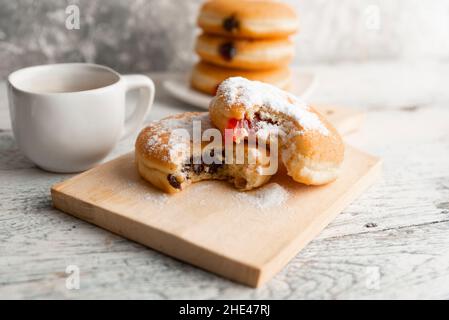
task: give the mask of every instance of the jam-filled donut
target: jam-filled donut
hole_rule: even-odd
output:
[[[283,67],[276,69],[269,70],[251,71],[225,68],[202,62],[200,62],[193,67],[191,78],[191,86],[195,89],[214,96],[220,83],[227,78],[238,76],[244,77],[248,79],[262,81],[276,86],[283,89],[289,89],[291,81],[291,70],[287,67]]]
[[[295,49],[292,41],[287,38],[267,40],[258,40],[258,41],[242,39],[231,39],[224,37],[204,34],[198,37],[196,44],[196,51],[203,61],[230,68],[236,68],[246,70],[255,70],[272,69],[282,67],[288,65],[294,57]]]
[[[286,4],[279,2],[267,0],[212,0],[205,3],[201,8],[198,20],[198,24],[206,33],[229,36],[237,38],[262,39],[263,38],[279,38],[288,36],[295,33],[298,28],[298,18],[293,8]]]
[[[337,178],[344,155],[344,145],[340,136],[334,127],[316,111],[300,99],[286,92],[267,84],[238,77],[226,79],[219,87],[216,96],[211,102],[209,111],[212,122],[221,130],[234,129],[234,139],[238,142],[245,139],[252,129],[258,138],[266,141],[271,134],[277,134],[279,139],[279,153],[289,174],[295,181],[309,185],[319,185],[329,183]]]
[[[259,187],[267,182],[271,176],[265,173],[264,169],[269,167],[269,152],[259,152],[256,147],[251,148],[244,144],[244,162],[230,161],[225,161],[224,142],[221,149],[216,149],[220,146],[211,148],[208,141],[202,143],[198,149],[193,146],[193,122],[201,123],[201,132],[213,128],[207,112],[191,112],[168,117],[152,123],[140,132],[135,145],[135,156],[137,168],[140,175],[156,187],[167,193],[178,193],[192,183],[204,180],[226,180],[234,184],[237,189],[244,191]],[[184,129],[192,137],[188,138],[174,132],[179,129]],[[234,149],[231,155],[234,161],[237,153]]]

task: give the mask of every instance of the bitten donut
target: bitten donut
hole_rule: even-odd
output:
[[[286,37],[295,33],[298,29],[298,18],[293,8],[286,4],[281,2],[265,0],[212,0],[205,3],[201,8],[198,20],[198,24],[206,33],[219,35],[230,36],[237,38],[259,39],[264,38],[277,38]]]
[[[289,38],[266,40],[244,40],[230,39],[223,37],[204,34],[198,37],[196,44],[196,51],[203,61],[230,68],[234,68],[246,70],[257,70],[272,69],[286,66],[290,63],[294,56],[295,51],[293,43]]]
[[[141,131],[136,141],[135,148],[135,158],[138,171],[141,176],[156,187],[167,193],[178,193],[192,183],[204,180],[226,180],[234,184],[237,189],[244,191],[259,187],[267,182],[271,176],[263,174],[265,168],[269,166],[269,153],[260,152],[256,149],[244,145],[244,162],[232,161],[225,161],[224,145],[218,151],[218,147],[210,148],[210,142],[202,142],[198,148],[193,147],[193,123],[201,123],[201,133],[207,130],[213,128],[207,112],[201,113],[192,112],[172,116],[152,123]],[[178,131],[177,135],[174,131],[181,129],[192,137],[185,137]],[[233,151],[231,155],[234,161],[237,152]]]
[[[276,86],[283,89],[288,89],[291,82],[291,72],[288,67],[283,67],[278,69],[257,71],[246,71],[215,66],[204,62],[200,62],[193,67],[191,78],[191,86],[195,89],[214,96],[220,83],[227,78],[238,76],[244,77],[248,79],[262,81]]]
[[[209,111],[212,122],[221,130],[234,129],[234,138],[237,142],[246,138],[250,130],[254,130],[258,139],[266,140],[272,134],[276,134],[279,139],[279,149],[282,160],[289,174],[295,181],[309,185],[320,185],[328,183],[336,179],[344,157],[344,145],[340,136],[336,130],[326,119],[300,99],[286,92],[267,84],[238,77],[226,79],[219,87],[216,96],[211,102]]]

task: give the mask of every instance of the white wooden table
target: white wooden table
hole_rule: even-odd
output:
[[[319,75],[319,84],[312,101],[360,108],[367,111],[367,118],[362,130],[346,137],[348,143],[384,158],[384,178],[350,206],[279,274],[265,286],[256,290],[239,285],[170,258],[67,215],[52,208],[49,191],[52,184],[66,179],[69,175],[52,174],[36,169],[17,149],[11,132],[4,82],[0,87],[0,298],[194,298],[205,299],[228,298],[310,299],[381,298],[449,298],[449,63],[381,63],[314,66],[304,68]],[[155,119],[171,113],[194,109],[172,99],[158,85],[157,102],[149,118]],[[66,289],[66,268],[70,264],[80,268],[80,290]],[[133,139],[121,142],[110,158],[132,149]],[[162,79],[164,75],[154,75],[155,80]]]

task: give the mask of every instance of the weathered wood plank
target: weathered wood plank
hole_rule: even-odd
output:
[[[382,298],[448,298],[449,272],[449,250],[446,245],[449,240],[449,222],[423,225],[313,241],[310,245],[287,266],[287,268],[261,289],[252,290],[204,272],[142,247],[86,225],[71,229],[66,222],[60,224],[54,237],[54,224],[51,232],[43,232],[41,239],[17,242],[10,240],[16,249],[27,245],[26,250],[9,251],[0,262],[0,268],[7,271],[0,276],[0,296],[12,298],[162,298],[196,298],[203,299],[226,298],[248,299],[257,298],[305,299]],[[81,272],[81,289],[72,291],[65,289],[66,275],[64,271],[68,264],[77,264]],[[65,236],[82,238],[84,242],[70,242]]]

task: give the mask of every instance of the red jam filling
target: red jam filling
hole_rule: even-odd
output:
[[[233,140],[234,142],[238,142],[248,136],[249,131],[252,130],[252,125],[251,121],[245,118],[246,119],[240,119],[231,118],[228,122],[226,129],[233,129]]]

